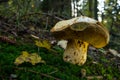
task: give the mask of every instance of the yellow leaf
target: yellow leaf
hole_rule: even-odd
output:
[[[42,58],[36,53],[29,54],[27,51],[23,51],[22,53],[23,54],[16,58],[16,59],[14,63],[15,65],[19,65],[25,62],[28,62],[32,64],[33,65],[37,64],[38,63],[45,63],[44,59],[43,61]]]
[[[30,54],[26,51],[22,51],[22,56],[24,57],[28,57],[29,55]]]
[[[36,45],[39,47],[43,47],[50,50],[51,46],[51,44],[46,40],[40,41],[36,40],[35,42],[35,46]]]
[[[41,57],[36,53],[32,53],[28,58],[29,59],[28,63],[29,62],[33,65],[37,64],[38,63],[44,63]]]
[[[22,64],[24,62],[24,58],[22,56],[18,56],[20,57],[17,57],[14,63],[16,65]]]
[[[23,63],[26,59],[27,56],[28,58],[29,54],[27,51],[23,51],[22,53],[23,54],[16,58],[16,59],[14,63],[14,64],[18,65]]]

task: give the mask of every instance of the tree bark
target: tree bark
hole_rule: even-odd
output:
[[[97,21],[98,20],[98,16],[97,12],[98,12],[97,6],[98,4],[97,0],[94,0],[94,17]]]

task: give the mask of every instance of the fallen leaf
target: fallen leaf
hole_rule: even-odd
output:
[[[117,51],[113,49],[109,49],[108,51],[115,56],[120,57],[120,55]]]
[[[20,56],[18,57],[17,57],[14,63],[15,65],[19,65],[23,63],[24,61],[24,57]]]
[[[23,51],[22,53],[23,54],[16,58],[16,59],[14,63],[15,65],[19,65],[25,62],[28,62],[32,64],[33,65],[37,64],[38,63],[45,63],[44,59],[43,61],[41,57],[42,56],[40,56],[36,53],[29,54],[27,51]]]
[[[22,56],[25,57],[25,58],[29,56],[29,53],[26,51],[22,51]]]
[[[37,64],[38,63],[45,63],[44,59],[43,61],[42,58],[36,53],[34,53],[28,56],[30,57],[27,58],[27,62],[29,62],[33,65]]]
[[[18,57],[16,59],[14,63],[14,64],[18,65],[23,63],[29,55],[30,54],[26,51],[22,51],[22,55],[21,55]]]
[[[51,46],[52,45],[48,42],[50,41],[44,40],[40,41],[36,40],[35,43],[36,46],[45,48],[49,50],[50,50]]]

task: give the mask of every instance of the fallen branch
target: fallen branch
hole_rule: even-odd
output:
[[[103,76],[87,76],[87,78],[86,76],[87,80],[94,80],[92,79],[102,80],[103,78]]]
[[[15,44],[16,42],[16,41],[5,36],[0,36],[0,41],[5,42],[7,42],[11,44]]]
[[[21,70],[22,70],[26,72],[26,71],[31,72],[36,74],[40,74],[42,76],[54,79],[55,80],[62,80],[60,79],[47,74],[38,72],[31,70],[27,70],[23,68],[14,67],[16,68],[14,69]]]
[[[120,57],[120,55],[117,51],[113,49],[109,49],[108,52],[109,52],[113,55],[119,57]]]
[[[25,16],[29,16],[37,14],[38,15],[44,15],[52,17],[59,20],[65,20],[59,17],[54,15],[54,14],[45,13],[39,12],[35,12],[37,13],[29,13],[27,14],[22,16],[23,19],[24,17]]]

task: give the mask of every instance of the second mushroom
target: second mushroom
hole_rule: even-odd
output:
[[[109,41],[109,33],[107,29],[99,22],[98,21],[88,17],[84,16],[80,16],[80,17],[73,18],[69,20],[66,20],[60,21],[57,23],[56,24],[51,30],[51,31],[55,38],[60,40],[64,39],[62,40],[66,40],[68,41],[67,46],[63,55],[63,60],[67,62],[69,62],[73,64],[83,65],[86,61],[87,57],[87,54],[88,46],[91,45],[96,48],[101,48],[105,46]]]

